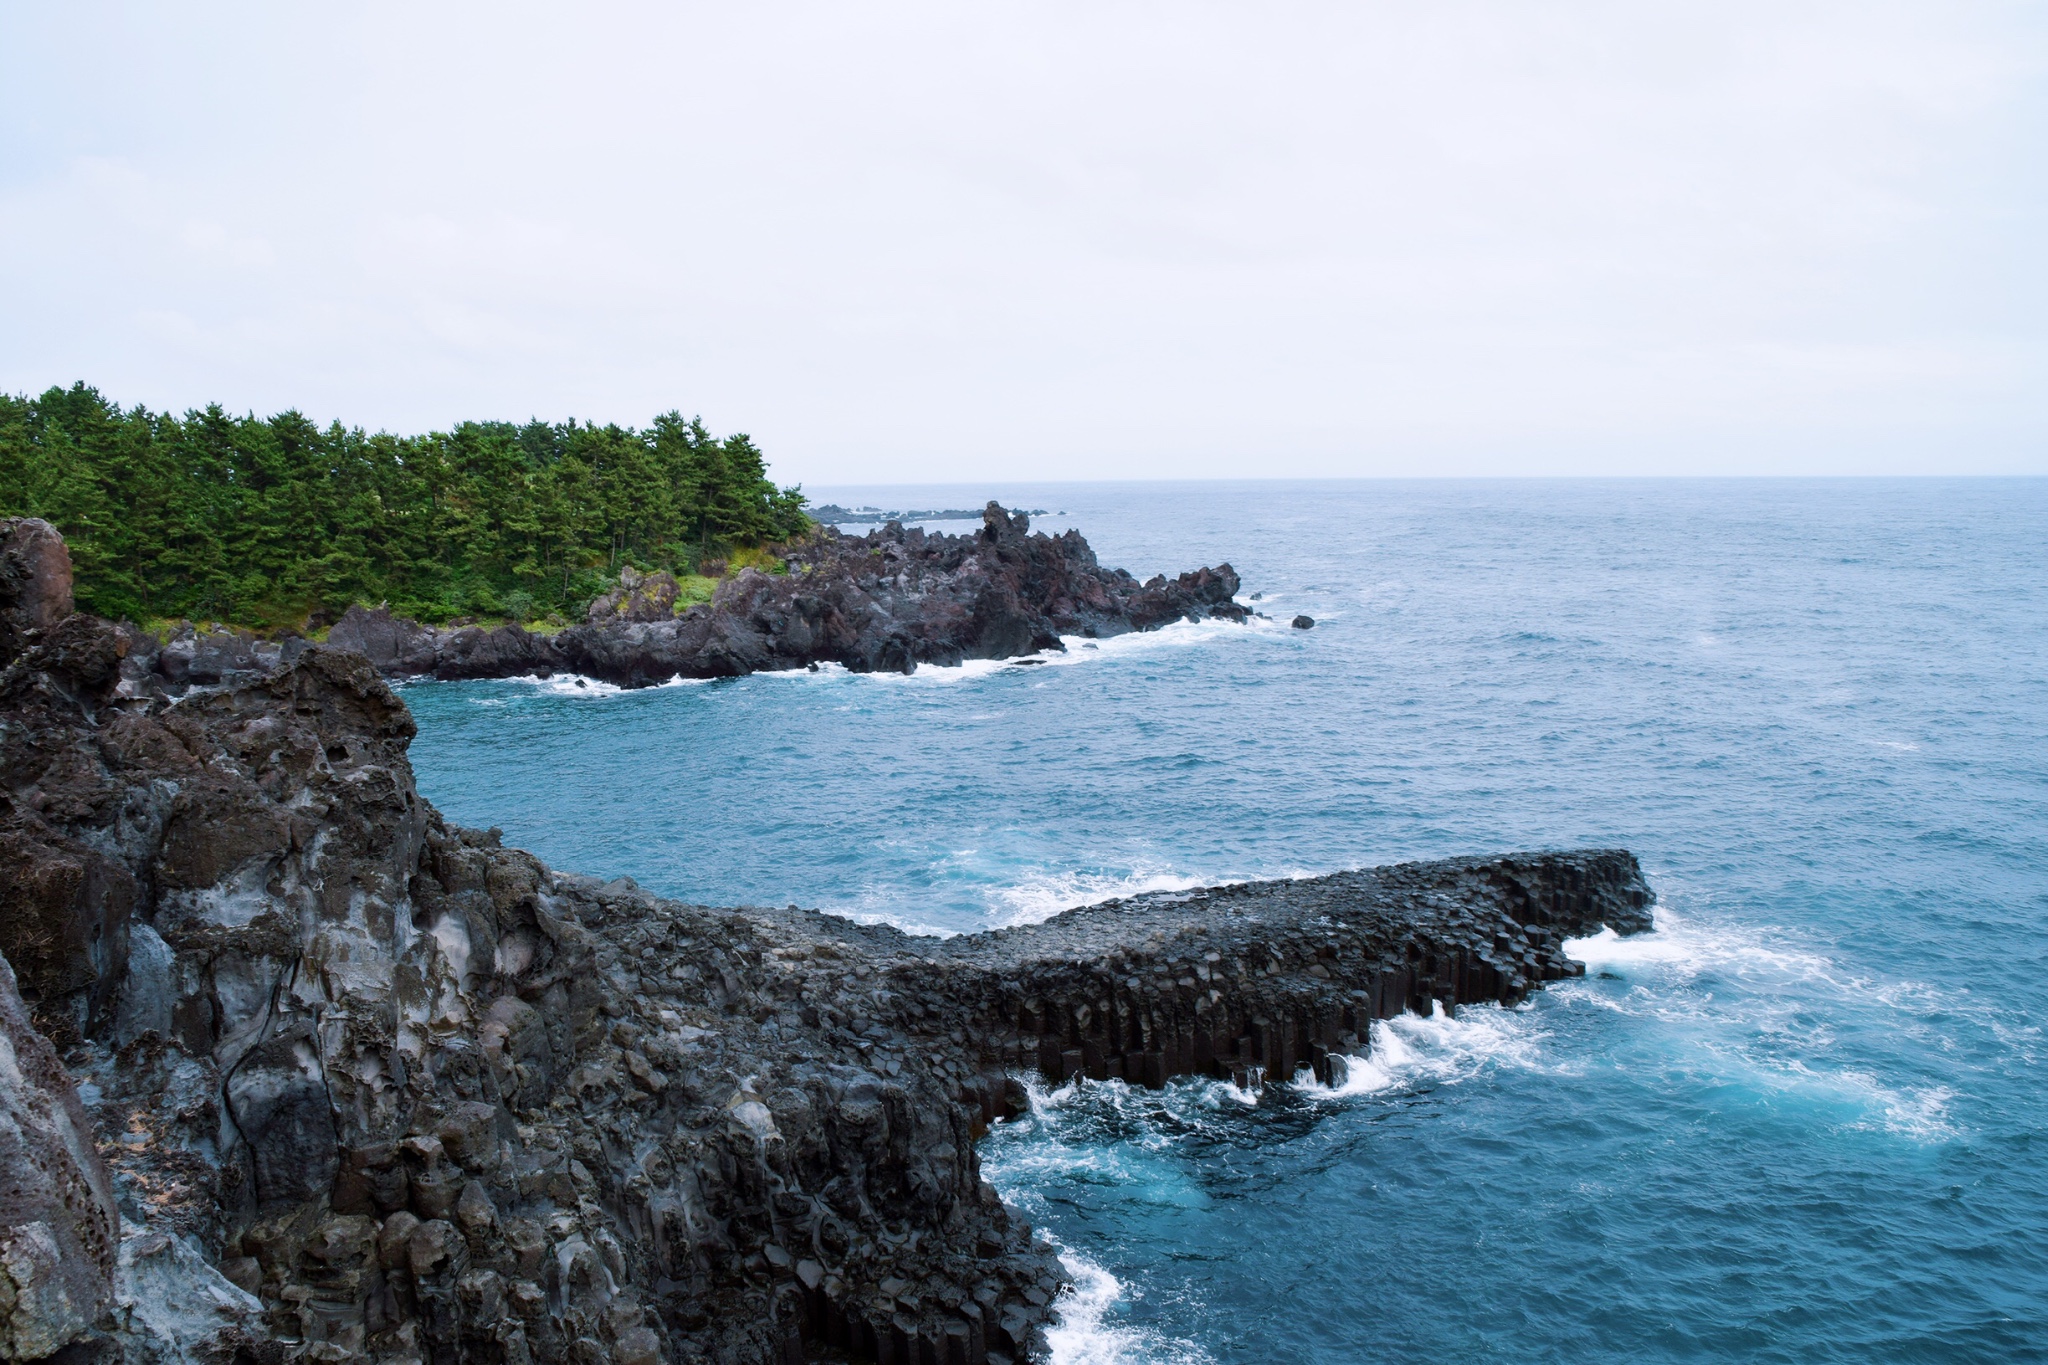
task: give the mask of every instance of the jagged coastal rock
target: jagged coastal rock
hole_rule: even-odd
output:
[[[362,654],[307,646],[175,698],[141,671],[131,631],[68,609],[68,562],[50,551],[43,523],[0,524],[0,955],[0,1047],[0,1356],[77,1360],[522,1365],[526,1362],[1013,1362],[1039,1358],[1064,1273],[1051,1251],[980,1177],[975,1139],[1027,1103],[1020,1072],[1158,1085],[1175,1076],[1334,1078],[1369,1042],[1370,1021],[1438,1002],[1511,1001],[1576,969],[1561,945],[1604,924],[1626,933],[1649,927],[1649,892],[1631,855],[1608,850],[1470,859],[1152,896],[1071,911],[1040,925],[937,941],[790,908],[709,909],[550,869],[489,833],[449,826],[417,792],[406,755],[412,717]]]
[[[748,569],[720,585],[712,601],[675,612],[680,586],[668,573],[623,573],[620,588],[592,603],[589,620],[548,637],[516,627],[436,629],[355,606],[331,629],[328,643],[362,653],[387,677],[428,675],[451,679],[573,672],[628,686],[836,663],[856,672],[910,672],[919,664],[953,665],[970,658],[996,659],[1060,647],[1061,635],[1110,636],[1187,619],[1245,620],[1249,613],[1233,601],[1240,579],[1228,564],[1141,583],[1125,571],[1104,569],[1077,530],[1054,536],[1030,532],[1028,518],[990,502],[977,535],[934,535],[894,523],[856,538],[825,528],[788,549],[786,575]]]
[[[0,960],[0,1360],[39,1359],[89,1333],[111,1306],[118,1222],[110,1179],[95,1144],[92,1126],[54,1049],[32,1026],[11,970]]]

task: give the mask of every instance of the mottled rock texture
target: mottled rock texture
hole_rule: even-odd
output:
[[[33,1359],[48,1355],[88,1332],[111,1305],[117,1250],[118,1221],[108,1173],[97,1152],[91,1126],[70,1079],[49,1042],[33,1029],[8,965],[0,959],[0,1359]]]
[[[938,941],[791,909],[710,909],[551,870],[488,833],[449,826],[417,793],[406,758],[412,718],[362,655],[295,642],[266,658],[221,644],[220,682],[170,689],[132,630],[70,612],[50,586],[0,578],[9,650],[0,660],[0,949],[16,966],[27,1017],[0,991],[0,1028],[17,1062],[0,1076],[0,1107],[27,1174],[0,1192],[1,1249],[1,1318],[33,1354],[68,1340],[69,1360],[477,1362],[1011,1362],[1040,1355],[1062,1270],[978,1174],[975,1139],[1027,1102],[1019,1071],[1158,1084],[1181,1073],[1260,1081],[1334,1070],[1369,1043],[1369,1021],[1405,1009],[1515,998],[1572,970],[1561,941],[1599,926],[1645,928],[1649,895],[1628,853],[1528,854],[1161,895],[1068,912],[1040,926]],[[21,1309],[46,1264],[78,1266],[65,1288]],[[0,522],[0,564],[25,534]]]
[[[586,613],[589,623],[599,625],[620,621],[651,622],[666,620],[674,616],[681,588],[674,576],[665,570],[644,574],[628,564],[621,569],[618,587],[592,601]]]
[[[73,573],[68,548],[54,526],[38,518],[18,518],[0,522],[0,658],[9,657],[23,647],[25,632],[50,630],[71,613],[73,605]]]
[[[1058,647],[1062,635],[1109,636],[1192,619],[1246,620],[1247,610],[1233,602],[1240,580],[1228,564],[1141,583],[1125,571],[1103,569],[1079,532],[1030,533],[1028,519],[991,503],[976,535],[933,535],[892,524],[857,538],[824,528],[788,549],[786,575],[747,570],[721,584],[712,601],[675,612],[680,587],[671,575],[627,570],[618,589],[592,603],[588,622],[546,637],[513,626],[437,630],[361,607],[352,608],[330,632],[329,643],[363,652],[386,676],[498,677],[569,670],[629,687],[659,683],[675,677],[719,677],[834,662],[854,671],[910,671],[922,663],[949,665],[971,658],[1005,658]]]

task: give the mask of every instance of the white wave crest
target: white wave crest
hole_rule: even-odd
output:
[[[627,688],[585,675],[570,673],[558,673],[547,677],[531,674],[504,678],[497,681],[530,686],[540,694],[566,697],[582,700],[606,699],[630,693],[703,685],[714,680],[676,676],[663,682],[642,688]],[[479,704],[487,704],[488,699],[479,699]]]
[[[1285,624],[1255,615],[1242,624],[1216,619],[1176,621],[1150,631],[1136,631],[1098,639],[1079,636],[1062,637],[1063,651],[1047,651],[1027,657],[1047,664],[1071,666],[1102,659],[1205,645],[1222,640],[1242,638],[1247,631],[1260,633],[1284,630]]]
[[[1335,1087],[1324,1085],[1305,1073],[1295,1082],[1298,1089],[1313,1096],[1350,1097],[1459,1080],[1490,1068],[1538,1069],[1545,1064],[1540,1042],[1545,1035],[1536,1028],[1532,1011],[1488,1005],[1464,1007],[1455,1018],[1444,1013],[1439,1003],[1428,1017],[1406,1014],[1372,1024],[1368,1056],[1347,1058],[1345,1078]]]
[[[1972,1003],[1915,981],[1873,979],[1789,942],[1783,930],[1715,923],[1659,904],[1652,932],[1623,939],[1605,928],[1597,935],[1565,942],[1565,951],[1588,966],[1588,978],[1556,986],[1551,993],[1569,1004],[1589,1004],[1656,1023],[1673,1046],[1684,1048],[1716,1074],[1763,1095],[1796,1095],[1848,1130],[1882,1131],[1925,1143],[1948,1142],[1963,1131],[1949,1111],[1956,1092],[1946,1084],[1878,1076],[1836,1050],[1844,1024],[1876,1011],[1886,1027],[1928,1036],[1954,1029],[1958,1020],[1975,1020]]]
[[[886,671],[855,672],[836,662],[821,662],[817,666],[763,671],[750,675],[757,678],[793,681],[815,685],[841,685],[851,682],[876,685],[909,686],[947,685],[986,677],[1005,669],[1009,661],[1000,660],[970,659],[958,665],[921,664],[910,674]]]
[[[1972,1013],[1970,1004],[1923,982],[1879,979],[1855,971],[1829,957],[1786,941],[1791,935],[1768,927],[1723,924],[1686,914],[1662,902],[1655,909],[1653,931],[1623,938],[1610,929],[1562,943],[1566,954],[1587,966],[1588,978],[1555,985],[1549,993],[1576,1002],[1591,1002],[1624,1012],[1685,1013],[1702,1005],[1679,989],[1723,982],[1740,992],[1716,1000],[1712,1011],[1719,1017],[1732,1017],[1730,1012],[1770,1015],[1831,1000],[1861,1009],[1873,1003],[1908,1014],[1933,1012]],[[1616,978],[1631,987],[1624,996],[1601,992],[1595,978]]]
[[[1740,977],[1781,976],[1809,980],[1836,980],[1836,965],[1823,956],[1789,947],[1772,946],[1752,931],[1733,930],[1696,921],[1660,904],[1654,911],[1653,931],[1624,938],[1605,926],[1596,935],[1564,941],[1565,954],[1586,964],[1589,972],[1604,972],[1630,979],[1646,975],[1687,978],[1709,972],[1722,972]]]
[[[758,671],[748,677],[820,685],[842,685],[850,681],[883,686],[946,686],[1042,666],[1070,666],[1145,652],[1202,645],[1249,631],[1277,629],[1276,622],[1255,618],[1242,625],[1220,620],[1180,621],[1153,630],[1097,639],[1075,636],[1062,638],[1063,650],[1051,650],[1005,659],[968,659],[957,665],[919,664],[913,672],[855,672],[838,663],[826,661],[813,666]],[[580,674],[560,673],[544,678],[533,673],[495,680],[527,685],[545,694],[587,699],[610,698],[629,692],[708,684],[721,679],[675,677],[643,688],[627,688]],[[430,683],[437,680],[426,676],[401,681],[400,686]]]
[[[531,675],[505,679],[510,682],[530,685],[543,694],[584,699],[598,699],[621,695],[627,690],[621,686],[579,674],[557,674],[547,678]]]
[[[989,891],[990,917],[1000,928],[1039,923],[1068,909],[1152,892],[1188,890],[1203,886],[1226,885],[1225,881],[1151,869],[1140,869],[1125,873],[1053,872],[1035,873],[1014,884]]]
[[[1073,1281],[1055,1302],[1057,1320],[1047,1333],[1053,1365],[1200,1365],[1212,1358],[1193,1344],[1172,1341],[1144,1329],[1109,1322],[1114,1306],[1126,1297],[1125,1287],[1106,1269],[1069,1249],[1059,1248],[1060,1260]]]
[[[885,686],[923,686],[957,684],[1044,666],[1073,666],[1148,652],[1200,646],[1239,635],[1248,630],[1275,629],[1274,623],[1255,618],[1243,625],[1217,620],[1174,622],[1152,631],[1134,632],[1098,639],[1079,636],[1062,637],[1063,648],[1003,659],[968,659],[957,665],[919,664],[912,673],[881,672],[855,673],[836,663],[821,663],[817,667],[765,671],[752,676],[822,683],[843,683],[850,680]]]
[[[862,904],[848,905],[834,905],[827,904],[816,907],[821,913],[863,925],[892,927],[910,936],[945,939],[957,936],[965,931],[958,928],[939,924],[906,916],[897,910],[878,910]]]
[[[1911,1088],[1889,1087],[1867,1072],[1847,1069],[1831,1077],[1821,1078],[1821,1083],[1842,1093],[1845,1098],[1863,1107],[1869,1116],[1849,1127],[1884,1131],[1925,1143],[1941,1143],[1957,1137],[1962,1131],[1948,1110],[1956,1092],[1945,1085]]]
[[[961,850],[933,864],[934,872],[951,874],[964,868],[968,885],[963,889],[983,902],[978,923],[941,924],[910,914],[921,901],[917,892],[903,888],[872,889],[844,902],[820,904],[820,910],[865,924],[886,924],[911,934],[950,937],[961,933],[1039,923],[1071,908],[1149,893],[1230,884],[1226,879],[1200,877],[1142,867],[1128,872],[1033,871],[1007,884],[973,886],[985,872],[974,862],[974,850]],[[951,875],[940,878],[947,886],[961,886]]]

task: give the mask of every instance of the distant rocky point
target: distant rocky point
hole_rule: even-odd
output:
[[[907,524],[931,521],[974,521],[984,514],[977,509],[885,510],[867,506],[852,508],[828,503],[809,507],[806,512],[814,520],[825,525],[843,525],[858,524],[881,525],[891,521]],[[1018,515],[1035,516],[1048,516],[1046,509],[1019,509]]]
[[[1104,570],[1077,530],[1055,537],[1028,531],[1028,517],[990,505],[975,535],[932,534],[891,524],[855,538],[827,528],[786,549],[788,573],[745,570],[720,584],[710,602],[679,607],[682,586],[672,574],[623,568],[617,586],[591,603],[584,622],[550,635],[513,625],[429,627],[379,608],[351,607],[329,632],[328,643],[363,654],[387,678],[473,679],[578,673],[627,687],[835,663],[857,672],[910,672],[920,664],[951,665],[970,658],[999,659],[1062,647],[1061,636],[1106,637],[1191,620],[1246,621],[1253,613],[1233,600],[1240,580],[1229,564],[1141,582],[1123,570]],[[232,627],[178,622],[162,637],[124,623],[123,696],[165,695],[251,678],[296,659],[310,642],[290,633],[275,639]]]
[[[1103,568],[1078,530],[1055,536],[1030,532],[1028,516],[990,503],[976,534],[933,534],[893,522],[857,538],[826,528],[787,548],[787,573],[748,569],[721,584],[710,602],[677,610],[681,586],[669,572],[623,572],[618,589],[592,602],[586,622],[547,636],[513,625],[438,629],[356,606],[331,629],[328,643],[362,653],[386,676],[461,679],[573,672],[629,687],[835,663],[857,672],[911,672],[920,664],[954,665],[971,658],[1002,659],[1061,647],[1061,636],[1106,637],[1187,620],[1245,621],[1250,613],[1234,601],[1240,580],[1229,564],[1141,582],[1124,570]]]

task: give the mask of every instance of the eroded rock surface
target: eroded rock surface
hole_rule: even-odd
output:
[[[969,658],[1005,658],[1059,647],[1062,635],[1109,636],[1183,620],[1247,618],[1247,610],[1233,602],[1240,580],[1228,564],[1141,583],[1125,571],[1104,569],[1078,531],[1055,536],[1030,532],[1028,518],[990,503],[977,535],[933,535],[892,524],[857,538],[826,529],[790,549],[786,575],[747,570],[721,584],[712,602],[674,612],[680,587],[670,574],[626,572],[618,589],[592,603],[588,621],[553,636],[532,635],[516,626],[440,630],[354,606],[330,632],[329,643],[363,652],[387,677],[430,675],[451,679],[577,672],[626,686],[652,685],[676,677],[720,677],[833,662],[855,671],[910,671],[920,664],[952,665]]]
[[[1648,892],[1627,853],[1530,854],[1154,896],[1069,912],[1039,926],[938,941],[796,910],[703,908],[547,868],[488,833],[449,826],[417,793],[406,757],[412,718],[362,655],[310,646],[171,698],[126,629],[67,611],[29,616],[15,592],[0,669],[0,951],[14,962],[35,1035],[54,1044],[38,1110],[90,1124],[100,1162],[120,1241],[111,1246],[105,1200],[65,1203],[91,1273],[39,1343],[73,1330],[73,1351],[127,1361],[617,1362],[1014,1361],[1037,1356],[1063,1275],[1053,1254],[979,1176],[975,1139],[1026,1103],[1020,1070],[1158,1084],[1177,1074],[1287,1078],[1304,1066],[1326,1076],[1369,1043],[1369,1021],[1408,1008],[1514,999],[1573,968],[1560,944],[1603,923],[1625,932],[1647,926]],[[19,1239],[54,1196],[0,1202],[0,1237]]]
[[[87,1333],[111,1306],[119,1227],[109,1177],[97,1151],[91,1126],[71,1080],[48,1041],[33,1029],[7,962],[0,960],[0,1359],[34,1359],[46,1356]]]
[[[643,574],[632,566],[622,567],[617,588],[592,601],[586,613],[589,623],[599,625],[618,621],[649,622],[665,620],[673,616],[681,590],[678,580],[666,570]]]

